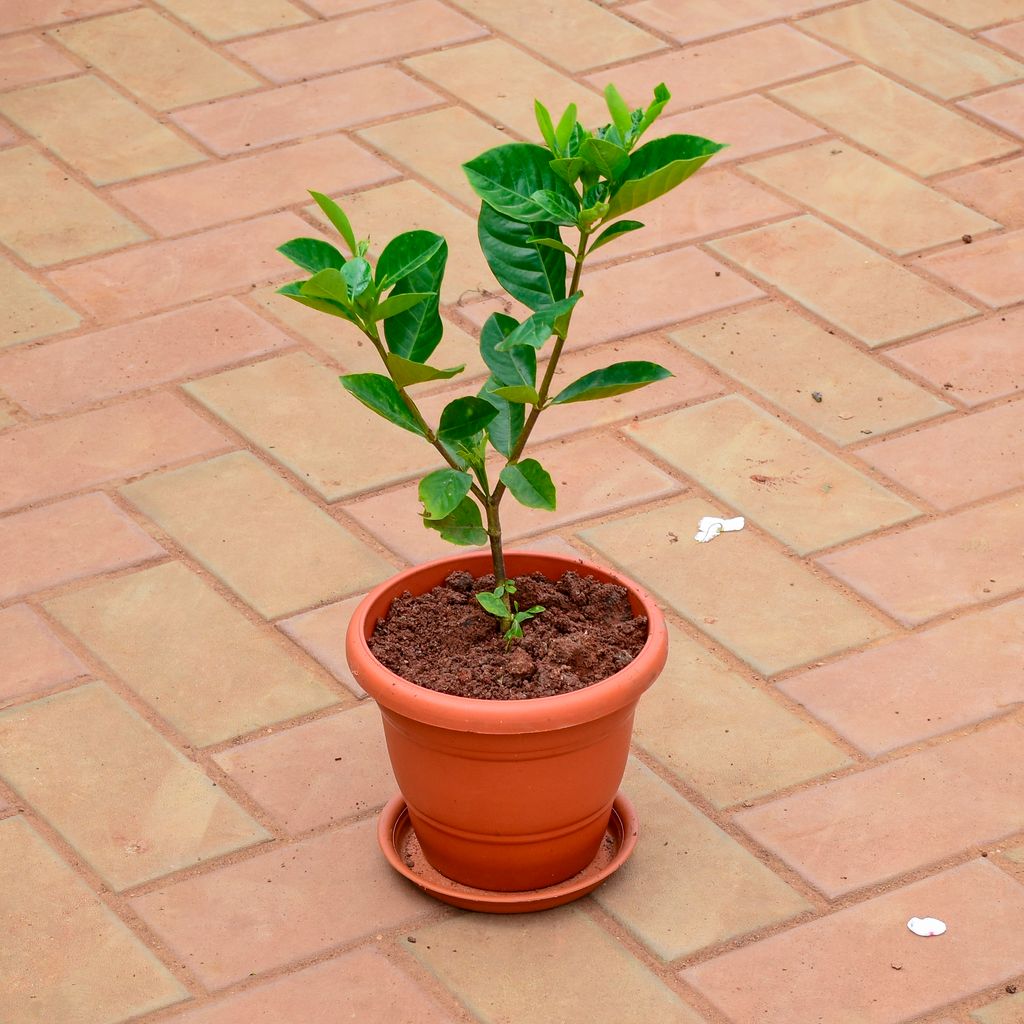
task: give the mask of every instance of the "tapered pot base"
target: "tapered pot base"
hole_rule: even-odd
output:
[[[394,797],[382,810],[378,823],[378,840],[385,856],[393,868],[425,892],[443,902],[465,909],[483,912],[508,914],[541,911],[571,902],[593,891],[625,863],[636,845],[638,833],[638,819],[632,803],[620,792],[615,798],[607,831],[596,856],[583,870],[567,880],[545,888],[518,892],[499,892],[473,888],[451,880],[432,867],[425,858],[410,821],[405,801],[401,795]]]

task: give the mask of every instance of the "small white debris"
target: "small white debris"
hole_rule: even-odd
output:
[[[717,517],[707,516],[701,518],[698,525],[698,531],[694,538],[697,542],[706,543],[712,540],[721,533],[738,531],[743,529],[745,525],[745,520],[742,516],[727,520]]]
[[[934,918],[920,918],[914,917],[909,920],[907,925],[909,930],[916,935],[926,937],[943,935],[947,929],[945,922]]]

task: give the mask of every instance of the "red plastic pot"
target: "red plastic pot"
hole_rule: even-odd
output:
[[[598,683],[569,694],[516,701],[494,701],[459,697],[422,688],[389,671],[371,653],[366,640],[399,593],[421,594],[440,584],[452,571],[465,570],[478,577],[492,571],[487,552],[446,558],[402,572],[368,594],[355,610],[347,635],[346,652],[353,675],[380,706],[391,763],[419,842],[429,863],[448,878],[474,888],[507,892],[541,889],[572,877],[592,861],[603,838],[628,756],[636,703],[664,668],[667,655],[667,633],[662,613],[651,597],[627,578],[581,559],[537,552],[507,552],[505,558],[510,578],[539,571],[554,581],[568,570],[626,587],[635,612],[648,617],[648,637],[639,655],[625,668]]]

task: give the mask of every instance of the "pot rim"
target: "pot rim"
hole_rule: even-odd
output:
[[[346,653],[353,675],[383,709],[423,723],[457,731],[497,734],[536,732],[567,728],[601,718],[635,702],[660,674],[667,658],[667,631],[663,613],[651,595],[626,576],[580,557],[519,549],[504,552],[509,576],[537,569],[521,567],[524,560],[549,564],[558,579],[565,571],[581,571],[626,588],[636,609],[648,618],[648,636],[640,652],[627,666],[605,679],[570,693],[519,700],[488,700],[441,693],[419,686],[388,670],[371,652],[367,640],[377,618],[386,613],[394,597],[406,590],[420,594],[441,582],[452,572],[462,568],[477,577],[493,569],[489,551],[452,555],[406,569],[378,585],[362,599],[353,614],[346,634]]]

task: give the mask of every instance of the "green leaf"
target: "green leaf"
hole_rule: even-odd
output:
[[[608,108],[614,123],[623,137],[627,137],[632,127],[632,118],[630,110],[624,99],[613,84],[609,83],[605,88],[604,94]]]
[[[487,543],[488,535],[482,525],[480,508],[472,498],[466,496],[449,515],[442,519],[421,519],[426,527],[438,531],[444,540],[457,545],[468,546],[479,546]]]
[[[326,298],[307,295],[303,293],[302,288],[309,282],[292,282],[277,289],[277,293],[285,296],[303,305],[316,310],[333,315],[354,323],[358,322],[351,312],[342,305]]]
[[[563,404],[607,398],[634,390],[654,382],[673,376],[670,371],[655,363],[639,361],[617,363],[605,368],[586,374],[568,386],[552,400],[551,404]]]
[[[626,169],[630,161],[630,156],[624,148],[606,140],[597,138],[591,138],[584,141],[580,148],[580,156],[599,170],[604,177],[613,180],[618,179]]]
[[[505,606],[500,597],[493,593],[485,591],[481,593],[476,594],[476,599],[483,608],[490,614],[501,619],[506,619],[509,615],[509,611]]]
[[[386,356],[386,362],[392,378],[398,387],[404,388],[413,384],[436,380],[449,379],[457,375],[465,369],[465,364],[450,368],[442,369],[431,367],[425,364],[409,360],[392,352],[388,352]]]
[[[601,233],[590,247],[588,253],[592,252],[623,234],[641,229],[645,226],[642,222],[630,220],[623,220],[613,224],[608,227]]]
[[[426,230],[414,230],[398,235],[387,244],[378,259],[375,280],[380,291],[385,291],[402,278],[406,277],[427,263],[445,243],[444,237]]]
[[[469,474],[448,468],[437,470],[429,474],[420,481],[418,491],[420,500],[424,506],[424,519],[442,520],[451,514],[468,494],[472,485],[472,478]]]
[[[571,102],[563,113],[555,130],[555,136],[558,150],[564,152],[567,148],[577,121],[577,105]]]
[[[421,437],[427,436],[412,415],[391,379],[380,374],[366,373],[344,375],[339,378],[346,390],[369,409],[398,426]]]
[[[527,241],[532,244],[552,248],[571,256],[575,255],[573,250],[563,242],[552,239],[535,236],[531,236]]]
[[[317,273],[307,281],[301,284],[301,294],[308,297],[328,299],[351,310],[351,302],[348,285],[340,271],[334,268],[328,268]]]
[[[571,203],[563,197],[549,190],[539,190],[530,196],[538,205],[547,211],[550,221],[557,224],[571,226],[576,224],[578,213],[578,198],[576,204]]]
[[[656,119],[671,98],[671,94],[664,82],[654,88],[654,100],[647,108],[634,133],[634,139],[638,139]]]
[[[441,440],[448,442],[459,440],[470,436],[484,429],[497,414],[496,409],[488,402],[482,399],[473,397],[462,397],[454,400],[447,405],[442,412],[437,435]]]
[[[541,401],[535,388],[526,386],[506,386],[495,389],[492,393],[513,403],[537,405]]]
[[[373,280],[372,268],[367,260],[363,257],[354,257],[342,267],[340,273],[348,287],[350,297],[354,300],[364,294],[371,285]]]
[[[556,507],[556,495],[555,486],[548,472],[535,459],[527,459],[517,463],[508,465],[501,471],[500,478],[513,496],[522,504],[528,507],[553,511]]]
[[[583,295],[577,291],[574,295],[537,311],[516,327],[502,340],[495,345],[497,352],[508,352],[517,346],[526,345],[539,349],[560,327],[564,326],[564,319]]]
[[[551,153],[543,147],[528,143],[512,143],[491,149],[463,165],[471,186],[482,200],[501,214],[519,221],[550,221],[550,214],[531,197],[536,191],[549,190],[572,204],[575,194],[568,184],[550,169]]]
[[[478,221],[478,235],[482,251],[498,283],[514,297],[534,311],[566,297],[566,263],[564,255],[552,249],[528,242],[530,237],[546,237],[560,241],[557,225],[541,222],[526,224],[505,216],[484,203]]]
[[[390,294],[388,303],[402,295],[434,293],[432,298],[417,303],[403,312],[388,317],[384,323],[385,338],[390,351],[416,362],[423,362],[429,358],[441,340],[443,333],[443,325],[439,313],[439,297],[448,252],[447,245],[442,238],[442,244],[425,263],[398,281]]]
[[[334,200],[319,192],[310,191],[310,194],[320,208],[337,230],[345,242],[353,256],[359,255],[356,241],[352,227],[346,215]]]
[[[294,239],[278,247],[277,251],[303,269],[315,274],[321,270],[329,268],[341,269],[346,260],[335,247],[319,239],[301,237]]]
[[[497,349],[498,345],[514,330],[519,326],[515,319],[505,314],[493,313],[484,324],[480,337],[480,350],[482,358],[498,382],[498,386],[525,386],[533,388],[536,384],[536,350],[529,346],[516,346],[507,351]]]
[[[588,162],[578,157],[554,159],[549,163],[553,172],[571,187],[580,176],[581,172],[586,168]]]
[[[520,404],[511,403],[492,392],[502,385],[492,375],[478,394],[479,398],[491,404],[496,409],[496,417],[487,425],[487,434],[493,447],[504,456],[509,457],[525,423],[525,407]]]
[[[679,185],[694,173],[716,153],[725,147],[721,144],[699,137],[686,135],[673,135],[653,140],[633,152],[621,183],[611,199],[607,217],[614,218],[654,200]]]
[[[374,321],[380,321],[399,314],[426,300],[437,298],[437,293],[431,292],[422,293],[418,292],[408,292],[403,294],[393,295],[378,304],[373,311],[373,317]]]
[[[540,100],[535,100],[534,108],[536,120],[542,136],[548,146],[553,152],[557,152],[557,147],[555,131],[550,114]]]

